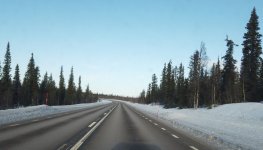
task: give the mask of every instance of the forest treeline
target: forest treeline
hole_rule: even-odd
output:
[[[148,85],[148,89],[141,92],[139,102],[144,103],[158,103],[163,104],[166,108],[173,107],[177,107],[184,108],[188,107],[192,108],[205,107],[209,107],[215,104],[215,105],[231,103],[246,102],[258,102],[263,100],[263,61],[261,56],[262,52],[261,41],[261,37],[257,13],[255,7],[251,13],[250,19],[246,26],[246,31],[243,36],[242,51],[243,55],[241,61],[240,69],[237,68],[237,62],[233,56],[234,49],[237,45],[228,37],[225,39],[226,43],[226,53],[222,58],[218,58],[217,62],[213,64],[211,68],[207,70],[208,57],[206,54],[206,48],[204,43],[202,42],[199,50],[195,51],[190,58],[189,69],[189,73],[188,77],[185,77],[185,68],[182,63],[178,66],[173,66],[171,61],[164,65],[160,79],[159,85],[156,74],[152,74],[152,82]]]
[[[40,71],[39,67],[35,65],[34,55],[32,54],[27,67],[23,81],[21,81],[19,66],[18,64],[16,65],[13,78],[11,72],[11,60],[10,43],[7,44],[6,52],[4,57],[3,66],[0,65],[0,109],[13,108],[13,107],[24,106],[39,105],[43,104],[52,105],[65,105],[81,103],[87,103],[94,102],[98,100],[98,95],[92,93],[88,85],[84,91],[82,90],[81,83],[81,76],[79,76],[77,85],[75,85],[73,68],[72,66],[67,86],[66,88],[63,69],[61,65],[58,88],[52,75],[46,72],[41,81]]]

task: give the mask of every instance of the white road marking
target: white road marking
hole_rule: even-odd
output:
[[[105,116],[107,113],[104,113]]]
[[[147,120],[148,120],[148,118],[144,118]]]
[[[88,126],[90,128],[96,124],[96,122],[94,122],[92,123]]]
[[[109,117],[109,114],[118,106],[116,105],[115,107],[110,110],[108,114],[103,117],[92,129],[91,127],[91,130],[84,135],[74,146],[72,146],[70,150],[78,150],[79,148],[85,141],[95,130],[106,118],[108,115]]]
[[[197,148],[193,146],[189,146],[190,148],[194,150],[199,150]]]
[[[173,134],[170,134],[175,138],[179,138],[179,137]]]
[[[157,122],[156,124],[155,122],[154,125],[158,126]]]
[[[63,150],[67,145],[68,144],[64,144],[60,146],[57,150]]]
[[[8,125],[11,127],[17,126],[21,124],[11,124],[13,125]]]
[[[149,120],[149,122],[152,122],[152,120]]]
[[[144,117],[143,115],[142,117]]]
[[[160,128],[165,131],[167,129],[164,128]]]

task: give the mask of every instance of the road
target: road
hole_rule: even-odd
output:
[[[188,136],[182,134],[174,129],[161,123],[146,115],[136,111],[128,105],[123,103],[115,102],[109,105],[99,106],[91,109],[59,115],[51,118],[52,117],[41,118],[37,120],[31,120],[25,123],[19,125],[15,124],[4,127],[0,129],[0,149],[16,150],[17,149],[21,150],[25,149],[52,150],[79,149],[84,150],[88,149],[93,150],[148,150],[196,150],[207,150],[211,149],[210,147],[200,143]]]

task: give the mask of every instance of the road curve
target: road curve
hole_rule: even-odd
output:
[[[179,133],[168,127],[160,123],[141,113],[136,111],[128,105],[123,103],[119,103],[119,104],[106,120],[104,121],[82,145],[80,149],[84,150],[88,149],[93,150],[154,150],[206,150],[212,149],[204,144],[199,143],[192,139]]]
[[[63,150],[72,147],[84,134],[90,130],[89,125],[95,121],[100,119],[107,112],[117,104],[115,103],[99,106],[85,110],[76,111],[60,114],[62,115],[49,116],[42,118],[30,120],[29,121],[16,123],[0,128],[0,149],[17,150],[29,150],[33,149],[42,150],[54,150],[58,149]]]

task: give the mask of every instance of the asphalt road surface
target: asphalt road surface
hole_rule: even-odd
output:
[[[46,117],[13,124],[0,128],[0,149],[15,150],[35,150],[33,149],[42,150],[64,150],[68,149],[95,150],[208,150],[212,148],[195,140],[190,137],[178,132],[173,128],[171,128],[146,115],[136,111],[125,103],[114,102],[114,103],[85,110],[76,111],[68,113],[64,113],[59,115]]]

